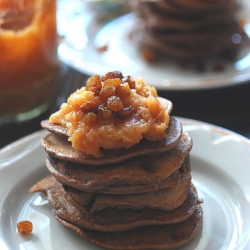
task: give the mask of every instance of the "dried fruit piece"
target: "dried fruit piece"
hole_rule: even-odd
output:
[[[115,111],[119,111],[123,108],[123,104],[120,98],[116,96],[112,96],[110,97],[109,97],[107,101],[107,105],[109,109]]]
[[[104,87],[107,86],[114,86],[115,87],[120,86],[121,82],[121,79],[117,78],[113,78],[115,79],[108,79],[104,81],[103,85]]]
[[[101,79],[99,75],[95,75],[89,78],[88,79],[86,85],[85,90],[94,92],[97,97],[99,93],[102,88],[102,86]]]
[[[25,234],[23,235],[29,234],[31,233],[33,229],[33,225],[32,222],[28,221],[21,221],[17,223],[17,227],[18,231],[20,234]]]
[[[128,77],[124,77],[122,80],[122,83],[128,83],[128,84],[131,89],[135,89],[135,80],[130,76],[126,76]]]
[[[97,108],[98,108],[96,103],[93,101],[91,101],[85,100],[80,107],[81,111],[85,113],[86,112],[97,112]]]
[[[123,84],[121,85],[116,88],[116,93],[115,91],[116,97],[117,95],[120,99],[124,99],[130,96],[131,92],[131,90],[128,84]]]
[[[117,116],[122,119],[124,119],[130,116],[134,110],[134,107],[131,105],[127,106],[125,106],[122,108],[123,109],[117,112]]]
[[[104,86],[102,90],[100,91],[99,95],[100,99],[105,100],[103,101],[107,101],[107,99],[111,96],[115,95],[116,91],[116,90],[115,86]]]
[[[123,74],[119,71],[111,71],[113,72],[109,72],[104,75],[101,79],[103,81],[107,80],[108,79],[113,79],[117,78],[121,79],[123,78]]]
[[[104,119],[109,119],[113,117],[114,115],[113,111],[108,108],[106,104],[101,104],[98,108],[98,116]]]

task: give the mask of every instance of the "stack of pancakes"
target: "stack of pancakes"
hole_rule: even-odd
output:
[[[47,167],[52,175],[40,181],[31,188],[29,192],[45,191],[53,208],[53,215],[62,224],[75,231],[83,237],[93,243],[108,249],[172,249],[180,246],[191,240],[198,232],[201,227],[203,214],[197,195],[197,192],[191,181],[191,170],[189,153],[192,147],[192,140],[188,133],[182,131],[182,124],[175,118],[171,117],[167,132],[167,137],[157,142],[148,141],[144,139],[139,143],[127,149],[122,149],[114,151],[103,149],[104,157],[100,158],[95,158],[72,148],[67,138],[67,129],[59,125],[51,124],[47,121],[42,121],[42,126],[50,132],[42,141],[43,146],[48,154],[46,160]],[[170,102],[164,99],[159,99],[165,103],[172,107]],[[167,111],[171,112],[171,108]]]
[[[139,45],[143,52],[147,50],[155,54],[155,58],[165,58],[171,60],[198,63],[206,62],[209,59],[217,58],[230,59],[234,59],[239,48],[239,45],[243,39],[243,31],[237,14],[240,7],[239,2],[234,0],[217,0],[211,1],[189,0],[158,0],[154,1],[134,0],[131,3],[133,9],[139,19],[137,25],[133,26],[133,38]]]

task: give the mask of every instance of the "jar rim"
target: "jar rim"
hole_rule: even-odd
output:
[[[16,8],[15,9],[7,8],[0,11],[0,25],[3,23],[8,23],[21,20],[24,18],[26,18],[35,14],[40,13],[47,9],[48,8],[54,3],[56,3],[56,0],[41,0],[43,1],[39,1],[32,6],[28,6],[30,7],[20,9]]]

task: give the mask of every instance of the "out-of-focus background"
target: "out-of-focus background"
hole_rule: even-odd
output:
[[[244,46],[238,57],[228,63],[223,62],[216,65],[216,69],[204,69],[203,63],[197,64],[193,67],[189,68],[184,65],[176,65],[169,61],[151,62],[144,59],[152,54],[143,54],[137,46],[131,36],[138,37],[140,33],[132,33],[134,27],[138,25],[136,14],[131,8],[127,1],[102,1],[58,0],[56,14],[57,24],[58,46],[57,50],[60,67],[60,72],[57,91],[48,109],[32,119],[20,122],[11,122],[0,125],[0,148],[24,136],[41,129],[40,124],[41,120],[47,119],[52,112],[56,111],[72,92],[84,85],[86,80],[90,75],[99,74],[104,74],[109,71],[120,70],[125,75],[131,75],[135,78],[142,77],[150,84],[156,87],[159,95],[172,101],[174,105],[172,115],[211,123],[231,130],[250,138],[250,52],[249,43]],[[247,2],[243,13],[244,29],[248,40],[250,35],[250,22],[247,10],[250,6]],[[32,90],[27,89],[28,95],[35,95]],[[36,93],[34,98],[38,98],[40,94]],[[236,37],[236,43],[240,37]],[[45,92],[50,90],[45,88]]]

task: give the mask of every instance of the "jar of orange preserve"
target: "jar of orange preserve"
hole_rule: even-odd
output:
[[[37,116],[43,112],[49,107],[51,99],[53,98],[58,85],[59,63],[57,57],[57,43],[56,20],[56,0],[0,0],[0,124],[23,121]]]

